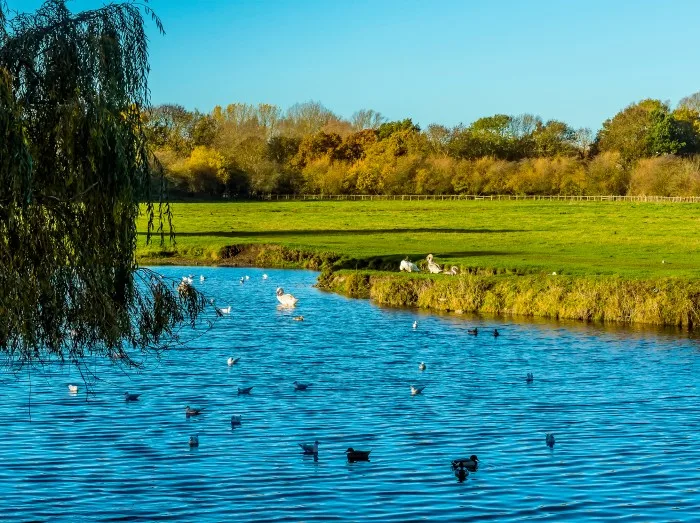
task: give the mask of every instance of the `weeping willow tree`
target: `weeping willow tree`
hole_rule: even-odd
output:
[[[152,17],[161,33],[163,27],[147,5],[131,3],[110,4],[96,10],[72,14],[61,0],[49,0],[34,14],[9,16],[7,6],[0,0],[0,354],[16,367],[58,361],[81,365],[89,357],[106,357],[125,365],[138,365],[138,354],[160,353],[174,342],[182,325],[196,325],[207,303],[190,285],[168,282],[137,266],[135,252],[137,238],[136,221],[142,201],[149,217],[148,235],[163,238],[171,232],[169,208],[153,182],[153,167],[142,127],[142,113],[149,106],[147,40],[142,12]]]

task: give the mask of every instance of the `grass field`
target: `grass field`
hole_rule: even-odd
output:
[[[599,202],[481,201],[431,201],[313,202],[273,202],[173,203],[177,245],[162,249],[157,243],[147,246],[141,235],[138,254],[142,260],[152,263],[167,256],[210,263],[223,246],[238,244],[278,244],[299,249],[337,253],[351,262],[380,258],[384,264],[398,267],[398,261],[408,255],[414,262],[433,252],[439,264],[521,273],[556,273],[574,276],[602,274],[637,279],[673,277],[696,280],[700,275],[700,206],[694,204]],[[143,218],[139,224],[140,230],[146,229]]]

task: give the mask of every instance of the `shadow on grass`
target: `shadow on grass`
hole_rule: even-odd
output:
[[[470,229],[448,228],[388,228],[386,229],[320,229],[286,230],[242,231],[210,231],[188,232],[176,232],[176,237],[200,237],[213,236],[234,238],[239,237],[268,237],[299,236],[317,236],[322,235],[331,236],[354,235],[393,234],[430,233],[484,234],[532,232],[524,229]],[[139,232],[140,235],[145,236],[145,232]]]

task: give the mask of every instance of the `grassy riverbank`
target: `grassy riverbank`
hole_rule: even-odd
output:
[[[637,322],[685,324],[698,313],[700,262],[700,205],[603,202],[446,202],[288,202],[177,203],[173,204],[177,245],[146,245],[142,238],[137,252],[142,263],[186,263],[305,267],[333,272],[321,281],[327,288],[358,296],[371,296],[380,303],[417,306],[448,310],[479,311],[580,319],[596,319]],[[396,274],[400,260],[407,256],[416,262],[431,252],[441,264],[456,265],[470,275],[458,277]],[[483,290],[470,295],[470,286]]]

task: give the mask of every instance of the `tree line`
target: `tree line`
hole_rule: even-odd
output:
[[[660,100],[646,99],[628,106],[604,122],[595,136],[589,129],[575,129],[561,120],[544,121],[533,114],[487,116],[468,124],[450,128],[436,123],[422,129],[410,119],[390,121],[374,110],[359,110],[347,121],[317,102],[299,103],[284,111],[275,105],[234,103],[225,107],[217,106],[209,113],[190,111],[178,105],[158,105],[144,115],[145,130],[159,164],[175,192],[208,197],[244,197],[261,193],[360,194],[464,194],[625,195],[700,196],[700,92],[682,99],[675,108]]]

